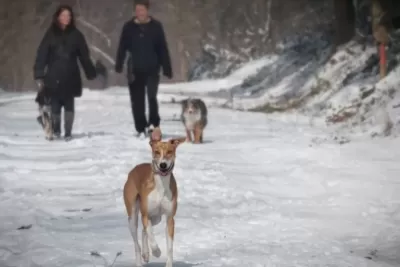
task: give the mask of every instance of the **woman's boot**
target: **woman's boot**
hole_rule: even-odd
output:
[[[55,137],[58,138],[61,136],[61,115],[57,114],[53,114],[52,116],[53,126],[53,132]]]
[[[74,112],[72,112],[66,111],[68,112],[64,112],[64,130],[65,132],[64,137],[66,141],[68,141],[72,139],[72,131],[74,119]]]

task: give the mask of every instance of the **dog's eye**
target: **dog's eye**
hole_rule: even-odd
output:
[[[161,154],[159,151],[155,151],[154,154],[156,156],[160,156]]]
[[[167,154],[168,158],[169,157],[173,156],[173,152],[172,151],[168,151]]]

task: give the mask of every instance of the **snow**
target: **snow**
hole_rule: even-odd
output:
[[[379,60],[376,54],[376,48],[372,45],[363,45],[352,41],[338,48],[334,53],[328,44],[294,45],[297,49],[288,49],[278,54],[270,55],[255,61],[250,62],[227,78],[216,80],[209,80],[177,84],[161,85],[160,101],[167,103],[174,103],[190,96],[195,97],[201,97],[208,105],[241,110],[259,110],[268,112],[281,111],[288,113],[300,113],[330,125],[332,129],[352,137],[366,136],[370,137],[400,134],[400,91],[399,66],[392,69],[387,77],[380,81],[378,73]],[[393,60],[397,55],[389,57]]]
[[[160,92],[167,94],[186,94],[191,93],[200,94],[204,94],[221,90],[225,90],[242,83],[244,79],[252,75],[256,74],[259,68],[276,60],[276,56],[269,56],[257,60],[251,61],[229,75],[225,78],[214,80],[207,80],[195,81],[187,83],[164,84],[160,85]]]
[[[376,50],[369,48],[363,51],[360,45],[355,45],[351,43],[333,55],[327,63],[325,63],[329,54],[324,51],[326,55],[320,55],[319,59],[310,59],[298,67],[296,72],[287,74],[282,71],[277,74],[282,76],[277,84],[270,84],[269,77],[265,77],[265,80],[261,83],[264,87],[261,94],[251,95],[247,97],[240,95],[234,99],[233,108],[247,110],[256,108],[268,104],[274,106],[279,106],[286,102],[288,97],[294,99],[299,99],[303,98],[309,94],[319,86],[321,81],[327,81],[330,89],[327,94],[331,94],[343,88],[342,83],[348,76],[352,72],[360,69]],[[259,84],[255,84],[252,88],[247,88],[246,91],[251,91],[260,86]],[[290,68],[290,60],[281,64]]]
[[[209,107],[209,124],[205,131],[205,143],[201,145],[183,144],[178,150],[175,170],[179,191],[179,204],[176,219],[176,233],[174,253],[175,267],[207,266],[292,267],[348,267],[389,267],[399,266],[400,214],[399,175],[400,145],[398,139],[390,138],[353,142],[340,146],[326,140],[326,130],[312,127],[299,117],[286,116],[284,120],[276,116]],[[122,188],[129,172],[134,165],[151,159],[149,143],[134,138],[127,90],[116,89],[103,92],[86,92],[76,103],[75,139],[68,143],[61,141],[47,142],[35,120],[37,112],[33,95],[0,94],[0,211],[0,267],[18,266],[22,267],[37,266],[49,267],[68,266],[81,267],[106,265],[100,260],[89,256],[90,251],[97,251],[111,263],[116,253],[122,251],[122,256],[117,259],[116,267],[134,267],[134,245],[127,226],[127,220],[122,197]],[[165,137],[182,136],[184,132],[182,125],[176,120],[179,114],[179,105],[162,104],[160,108],[163,119],[162,126]],[[162,251],[161,259],[152,259],[148,267],[165,266],[165,244],[164,225],[155,227],[155,234]],[[21,226],[31,225],[28,230],[16,230]]]

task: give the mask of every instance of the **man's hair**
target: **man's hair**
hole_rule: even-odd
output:
[[[150,3],[149,0],[134,0],[134,7],[136,7],[138,5],[142,5],[146,7],[148,9],[150,7]]]

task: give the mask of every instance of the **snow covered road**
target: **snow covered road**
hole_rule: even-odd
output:
[[[341,146],[327,143],[312,145],[311,139],[323,135],[322,131],[312,129],[306,124],[278,120],[264,114],[248,113],[211,108],[203,145],[184,144],[178,150],[175,173],[180,191],[174,253],[175,267],[211,267],[215,266],[268,267],[363,267],[392,267],[400,265],[400,139],[373,140],[368,143],[356,142]],[[102,260],[90,257],[90,251],[98,251],[111,263],[116,253],[122,250],[122,256],[118,258],[115,267],[134,267],[134,246],[127,227],[127,220],[122,197],[122,188],[129,171],[135,164],[150,160],[150,149],[148,143],[134,138],[132,120],[126,91],[109,91],[105,92],[88,92],[78,101],[75,128],[75,139],[68,143],[61,141],[47,142],[35,120],[37,112],[32,95],[9,97],[0,95],[0,267],[22,267],[39,266],[52,267],[71,266],[76,267],[93,266],[92,259],[98,267],[104,265]],[[179,105],[162,105],[161,109],[164,137],[184,135],[183,126],[172,118],[178,118]],[[163,253],[160,260],[152,258],[148,267],[164,267],[165,253],[164,225],[155,227],[156,237]],[[22,226],[33,225],[30,229],[16,230]]]

